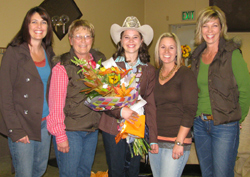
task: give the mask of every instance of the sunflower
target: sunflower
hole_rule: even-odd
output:
[[[182,57],[184,58],[188,58],[189,57],[191,53],[191,49],[190,46],[186,45],[181,45],[182,53]]]

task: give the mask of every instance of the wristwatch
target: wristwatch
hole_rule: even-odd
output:
[[[175,140],[175,144],[179,146],[183,146],[185,145],[180,142]]]

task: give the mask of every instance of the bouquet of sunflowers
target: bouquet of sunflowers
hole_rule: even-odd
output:
[[[140,88],[138,83],[136,83],[138,75],[139,74],[129,73],[132,69],[126,70],[118,67],[112,58],[102,63],[101,60],[97,63],[95,68],[89,65],[86,60],[80,60],[75,57],[74,60],[70,60],[78,66],[82,66],[78,73],[82,72],[85,77],[83,80],[85,85],[89,88],[79,91],[86,94],[87,98],[85,104],[93,110],[98,111],[102,111],[111,110],[115,108],[120,108],[126,106],[138,113],[139,117],[137,121],[129,122],[123,119],[118,121],[119,126],[118,129],[119,132],[115,139],[117,144],[121,139],[126,139],[127,143],[129,144],[133,142],[133,151],[135,155],[142,155],[147,154],[150,147],[144,138],[145,126],[145,120],[144,109],[143,107],[147,102],[141,98],[139,94]],[[101,63],[105,66],[101,67]],[[130,154],[133,156],[133,153]]]

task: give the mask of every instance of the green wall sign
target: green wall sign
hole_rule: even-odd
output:
[[[193,20],[194,19],[194,15],[195,11],[183,11],[182,14],[182,20]]]

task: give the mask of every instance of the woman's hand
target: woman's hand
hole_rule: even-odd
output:
[[[130,120],[136,121],[139,117],[137,113],[137,112],[134,111],[127,107],[123,107],[121,113],[122,118],[123,118],[129,122],[133,124],[135,124]]]
[[[157,154],[159,152],[159,148],[158,144],[153,144],[149,147],[151,147],[151,150],[149,150],[150,153]]]
[[[69,144],[68,140],[65,141],[61,143],[58,143],[57,146],[58,151],[65,153],[68,153],[70,148],[69,145]]]
[[[175,144],[173,148],[172,157],[174,159],[179,159],[182,155],[183,157],[184,147],[183,146],[179,146]]]
[[[27,134],[26,136],[16,141],[17,143],[20,142],[25,144],[30,143],[28,136]]]

